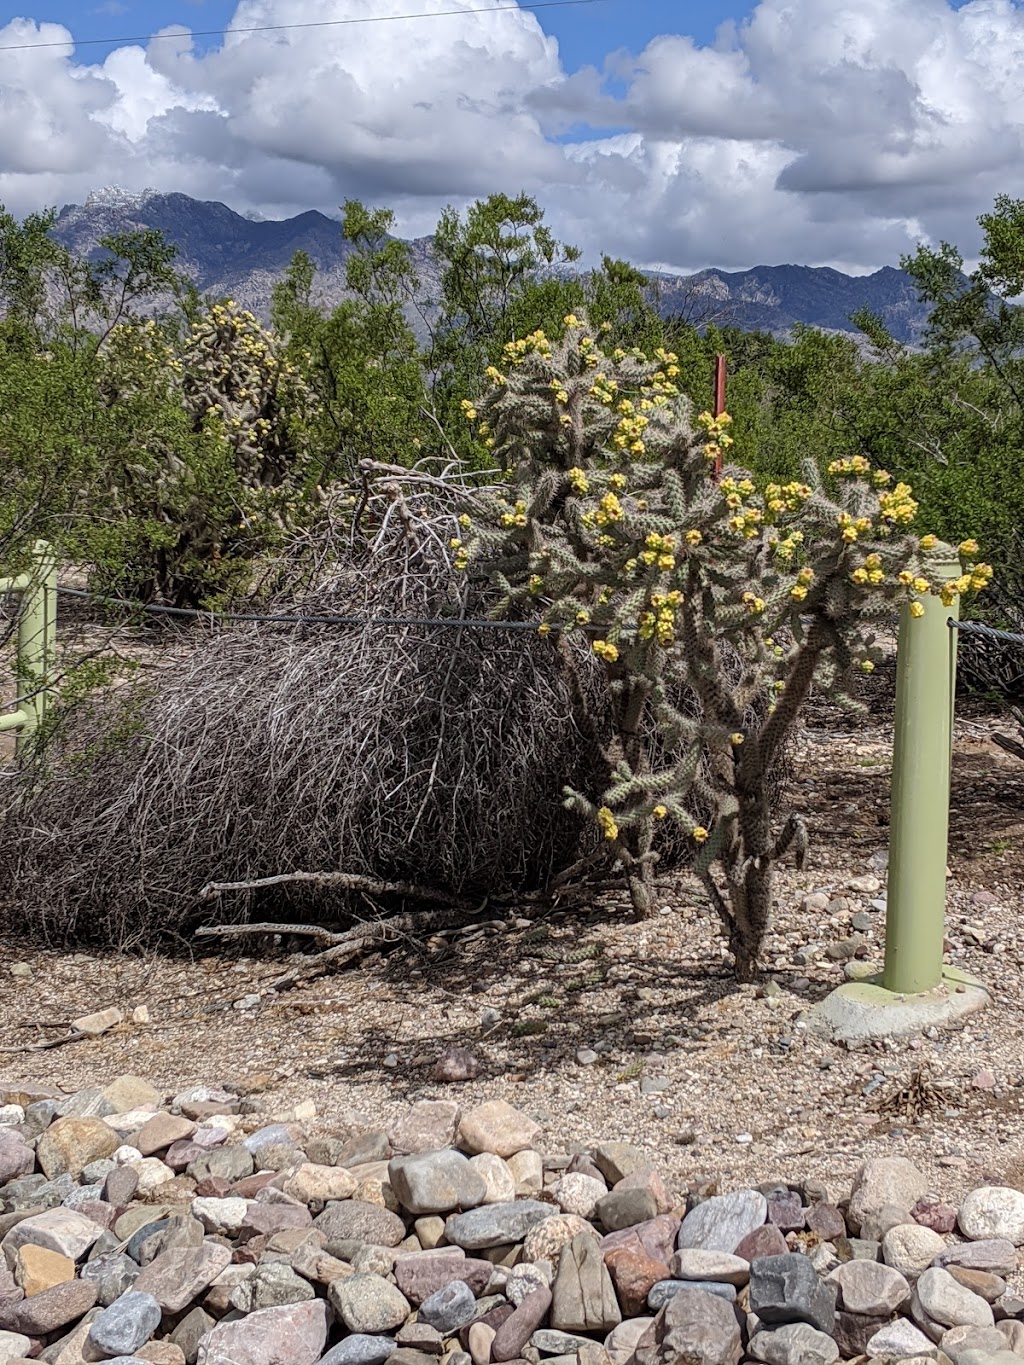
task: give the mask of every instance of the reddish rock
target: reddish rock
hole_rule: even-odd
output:
[[[464,1256],[447,1248],[438,1252],[414,1253],[400,1256],[395,1260],[394,1273],[397,1286],[416,1308],[431,1294],[455,1281],[465,1281],[477,1296],[482,1294],[494,1271],[494,1267],[489,1261]]]
[[[782,1233],[778,1227],[767,1224],[755,1229],[744,1237],[734,1249],[733,1254],[749,1261],[762,1257],[786,1254],[789,1248]]]
[[[845,1220],[839,1208],[834,1205],[822,1202],[810,1206],[806,1211],[806,1226],[823,1241],[833,1241],[839,1237],[845,1236],[847,1232]]]
[[[312,1225],[312,1216],[307,1208],[297,1204],[275,1203],[267,1203],[252,1204],[242,1223],[238,1239],[240,1243],[244,1243],[257,1236],[269,1237],[276,1233],[289,1228],[308,1227]]]
[[[264,1171],[238,1180],[231,1185],[228,1192],[232,1196],[237,1196],[248,1200],[253,1199],[260,1191],[269,1186],[278,1178],[278,1174],[272,1171]]]
[[[957,1222],[957,1208],[937,1200],[922,1199],[918,1201],[909,1212],[916,1223],[927,1227],[940,1234],[948,1234],[955,1230]]]
[[[805,1228],[805,1213],[801,1197],[797,1192],[790,1191],[784,1194],[778,1194],[768,1200],[767,1209],[767,1223],[778,1228],[782,1233],[801,1231]]]
[[[542,1325],[550,1307],[552,1299],[551,1291],[546,1288],[538,1288],[525,1296],[521,1303],[497,1326],[494,1340],[491,1347],[491,1359],[496,1362],[509,1362],[518,1358],[535,1330]]]
[[[619,1247],[604,1252],[604,1261],[611,1275],[624,1316],[638,1316],[645,1312],[647,1297],[654,1284],[671,1277],[669,1270],[663,1262],[627,1247]]]
[[[95,1305],[98,1295],[97,1287],[92,1281],[70,1280],[38,1293],[15,1304],[7,1303],[0,1308],[0,1328],[31,1336],[44,1335],[56,1331],[79,1319]]]
[[[300,1303],[254,1311],[240,1320],[218,1323],[199,1344],[198,1365],[314,1365],[320,1358],[326,1345],[328,1325],[327,1305],[321,1298]]]
[[[201,1246],[191,1249],[163,1251],[143,1269],[133,1285],[135,1292],[152,1294],[163,1312],[173,1314],[180,1313],[203,1293],[231,1262],[230,1249],[212,1241],[205,1241]]]
[[[195,1197],[212,1198],[226,1198],[230,1196],[232,1189],[230,1182],[223,1177],[211,1176],[197,1182],[195,1189]]]
[[[471,1330],[479,1323],[487,1327],[496,1334],[499,1329],[516,1311],[512,1304],[502,1304],[476,1319],[471,1323],[459,1329],[459,1340],[464,1350],[469,1350],[469,1339]]]
[[[673,1214],[662,1214],[648,1221],[623,1230],[607,1234],[600,1241],[602,1253],[618,1248],[628,1248],[639,1254],[661,1262],[667,1269],[671,1261],[681,1220]]]

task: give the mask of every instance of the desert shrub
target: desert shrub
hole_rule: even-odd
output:
[[[466,411],[506,472],[507,486],[466,519],[466,546],[458,542],[459,564],[499,589],[505,611],[543,615],[542,633],[585,639],[602,666],[613,731],[604,746],[608,783],[567,789],[568,805],[600,830],[608,862],[621,866],[638,912],[652,908],[656,832],[662,821],[675,824],[699,851],[695,865],[727,932],[739,977],[752,978],[770,918],[774,865],[792,848],[801,854],[806,836],[798,816],[776,807],[771,775],[813,685],[848,703],[854,671],[875,667],[875,627],[909,599],[911,616],[922,616],[933,590],[945,599],[987,583],[991,570],[972,561],[978,546],[964,542],[964,575],[950,584],[934,583],[928,565],[936,540],[909,533],[918,508],[908,487],[859,456],[831,463],[826,486],[809,460],[806,480],[757,487],[742,469],[727,467],[719,480],[715,468],[732,446],[729,416],[692,418],[691,403],[679,392],[677,357],[662,349],[650,360],[640,350],[605,352],[588,325],[570,314],[557,346],[541,332],[508,345],[502,370],[492,366],[490,392]],[[646,716],[666,741],[659,762],[642,738]],[[696,717],[675,704],[680,691],[700,699]]]

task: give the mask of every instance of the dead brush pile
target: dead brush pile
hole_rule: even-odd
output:
[[[293,615],[399,619],[406,624],[240,624],[198,637],[190,654],[153,683],[130,683],[98,695],[63,718],[34,769],[25,773],[0,829],[0,847],[12,896],[2,912],[6,930],[55,944],[96,942],[124,948],[189,934],[202,922],[342,923],[439,905],[473,914],[486,900],[514,903],[590,872],[608,877],[607,856],[594,828],[564,807],[562,789],[603,790],[609,706],[600,668],[583,635],[542,639],[533,631],[411,624],[426,618],[479,620],[489,609],[488,590],[452,572],[450,544],[464,492],[409,477],[372,484],[355,536],[348,526],[304,556],[334,567],[317,571],[320,581],[279,608]],[[237,891],[205,904],[201,892],[211,883],[248,883],[297,873],[342,874],[347,886],[301,882]],[[667,830],[660,846],[661,871],[680,864],[687,845]]]

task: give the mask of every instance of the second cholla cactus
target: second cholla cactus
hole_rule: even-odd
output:
[[[858,456],[833,464],[824,485],[809,462],[805,480],[759,487],[747,473],[730,465],[716,482],[715,463],[733,450],[729,417],[694,412],[677,385],[678,365],[672,352],[606,351],[584,320],[570,314],[557,343],[540,331],[507,347],[503,366],[489,370],[489,391],[465,412],[505,471],[508,492],[493,496],[457,548],[457,563],[490,578],[501,590],[504,612],[539,615],[542,632],[586,631],[605,672],[618,719],[606,750],[607,782],[603,792],[567,792],[567,801],[597,822],[609,851],[625,870],[634,905],[643,914],[653,903],[654,831],[661,820],[675,821],[697,846],[695,864],[726,927],[740,976],[753,976],[770,915],[772,865],[803,838],[800,820],[771,808],[772,774],[813,681],[844,698],[855,670],[870,671],[876,659],[875,630],[908,595],[916,613],[932,590],[927,558],[932,542],[911,534],[916,508],[910,489]],[[975,545],[964,543],[965,569],[953,591],[981,586],[991,571],[974,561]],[[654,720],[665,761],[654,765],[641,731]],[[684,691],[698,701],[696,718],[677,704]],[[695,816],[694,809],[715,811],[710,825]]]

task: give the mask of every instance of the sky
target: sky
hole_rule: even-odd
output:
[[[110,184],[186,193],[275,219],[314,207],[333,214],[347,197],[394,208],[400,232],[424,234],[447,203],[461,207],[494,191],[534,194],[556,232],[595,259],[604,251],[646,266],[684,271],[794,262],[862,272],[895,263],[920,242],[956,241],[970,259],[978,244],[977,218],[1001,192],[1024,198],[1024,0],[614,0],[530,11],[509,0],[99,0],[0,0],[0,199],[15,213],[84,200],[91,189]],[[199,38],[195,30],[355,19],[375,22]],[[177,36],[147,42],[120,41],[171,27]],[[29,49],[24,44],[69,41],[78,45]],[[473,12],[498,2],[501,12]]]

